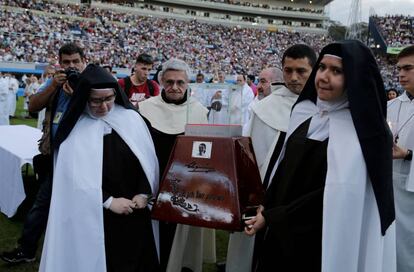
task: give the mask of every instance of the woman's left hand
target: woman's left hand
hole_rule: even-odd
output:
[[[245,221],[246,226],[244,232],[245,230],[245,234],[252,236],[256,234],[260,229],[264,228],[266,224],[265,219],[262,214],[261,212],[265,209],[264,208],[263,206],[259,206],[259,207],[257,210],[257,215],[253,218],[249,220]]]
[[[142,209],[146,207],[148,203],[148,196],[144,194],[137,194],[139,195],[135,195],[132,199],[132,202],[135,203],[135,209]]]

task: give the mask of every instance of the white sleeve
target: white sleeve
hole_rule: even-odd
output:
[[[104,208],[109,209],[111,204],[113,200],[113,197],[112,196],[108,198],[103,204]]]

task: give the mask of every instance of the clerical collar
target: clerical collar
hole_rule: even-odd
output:
[[[407,91],[406,90],[406,94],[408,98],[412,101],[414,98],[414,96]]]
[[[167,98],[165,92],[164,88],[161,93],[161,98],[162,96],[163,101],[169,104],[173,104],[180,105],[186,102],[187,100],[187,90],[185,93],[182,99],[178,101],[174,101]]]

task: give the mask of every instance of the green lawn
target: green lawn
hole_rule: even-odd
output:
[[[29,169],[28,175],[24,177],[25,188],[27,196],[26,200],[22,204],[17,213],[13,218],[7,218],[4,214],[0,213],[0,252],[12,249],[16,246],[18,238],[20,237],[25,215],[32,205],[38,186],[33,178],[31,169]],[[0,260],[0,271],[21,272],[31,272],[38,271],[39,262],[41,254],[41,248],[39,248],[36,256],[37,258],[36,262],[28,264],[10,265],[5,264],[4,262]],[[225,260],[228,240],[228,232],[224,231],[216,231],[217,261],[220,262]],[[19,98],[16,113],[16,118],[11,119],[11,125],[24,124],[35,127],[37,126],[37,119],[28,119],[24,118],[23,103],[23,98]],[[213,272],[217,270],[214,264],[205,264],[203,271],[208,272]]]

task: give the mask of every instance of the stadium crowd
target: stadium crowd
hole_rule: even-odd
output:
[[[398,47],[411,44],[414,42],[413,33],[414,35],[413,28],[413,16],[391,15],[386,16],[382,17],[375,16],[373,17],[378,27],[388,46],[394,47]]]
[[[305,8],[298,8],[287,6],[275,6],[267,4],[258,3],[254,3],[246,1],[223,0],[222,0],[204,0],[204,1],[220,3],[249,7],[261,8],[268,9],[276,10],[291,11],[301,12],[316,13],[323,13],[323,9]]]
[[[43,1],[20,1],[0,0],[0,6],[22,8],[27,10],[0,10],[0,16],[5,19],[0,22],[0,61],[52,63],[56,62],[56,56],[52,53],[65,41],[76,41],[86,49],[89,62],[109,65],[113,67],[133,68],[133,61],[140,52],[148,52],[160,63],[172,57],[180,58],[188,62],[195,73],[199,71],[210,74],[215,74],[219,71],[229,74],[244,73],[257,75],[260,70],[272,63],[280,63],[281,53],[291,44],[302,43],[309,44],[318,52],[322,46],[332,41],[329,37],[313,34],[306,34],[284,31],[270,32],[265,30],[230,27],[201,23],[194,20],[189,23],[185,21],[147,17],[74,4],[70,5]],[[412,43],[412,18],[407,16],[374,17],[381,33],[389,46],[399,46]],[[398,81],[394,64],[385,58],[377,56],[386,88],[395,88]],[[210,0],[230,4],[250,6],[247,2]],[[72,21],[57,15],[73,16]],[[41,14],[32,12],[32,10],[42,11]]]
[[[154,55],[160,61],[175,57],[180,58],[188,62],[193,70],[208,73],[219,71],[231,74],[244,70],[245,73],[255,74],[270,63],[280,63],[280,52],[284,51],[289,44],[302,43],[312,45],[318,52],[323,45],[332,41],[328,37],[312,34],[302,34],[284,31],[271,32],[257,29],[234,28],[218,25],[210,25],[194,21],[190,23],[171,19],[161,19],[121,13],[75,5],[64,6],[52,3],[36,1],[24,1],[19,3],[19,7],[45,11],[44,15],[36,14],[29,11],[21,12],[5,10],[0,11],[1,18],[6,18],[0,24],[0,35],[2,39],[0,61],[50,62],[55,58],[47,52],[53,52],[64,41],[77,41],[89,51],[87,55],[94,57],[88,61],[119,67],[132,68],[131,60],[135,59],[138,53],[144,51]],[[65,18],[59,18],[56,14],[61,14],[89,18],[98,18],[98,20],[77,20],[69,21]],[[0,4],[7,6],[16,2],[2,0]]]

